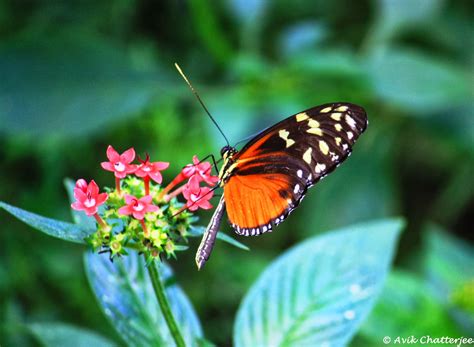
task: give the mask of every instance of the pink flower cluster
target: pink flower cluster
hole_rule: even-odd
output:
[[[105,170],[113,172],[116,180],[116,190],[121,196],[121,179],[133,174],[143,179],[146,195],[140,198],[128,194],[124,195],[125,204],[117,211],[123,215],[131,215],[142,223],[145,233],[147,233],[143,220],[146,213],[159,211],[159,207],[153,204],[153,198],[150,194],[150,179],[161,185],[163,177],[160,172],[170,167],[168,162],[151,162],[147,154],[145,161],[139,158],[140,164],[133,164],[136,155],[135,150],[131,148],[120,154],[111,146],[108,146],[106,154],[109,161],[100,163]],[[180,194],[186,199],[186,203],[178,213],[185,209],[195,211],[200,208],[205,209],[213,208],[209,201],[213,195],[211,187],[215,185],[218,180],[217,176],[212,175],[211,171],[212,167],[209,162],[201,162],[195,155],[192,163],[185,166],[181,171],[159,195],[156,200],[166,202]],[[98,207],[106,202],[108,193],[99,193],[99,188],[93,179],[89,184],[83,179],[78,179],[74,189],[74,196],[76,200],[71,206],[74,210],[82,210],[89,216],[94,216],[101,226],[106,225],[98,213]],[[176,187],[186,179],[186,183],[177,188]],[[202,181],[209,186],[201,186]]]

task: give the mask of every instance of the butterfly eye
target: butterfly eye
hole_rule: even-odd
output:
[[[224,159],[224,156],[228,154],[228,152],[232,151],[231,150],[231,147],[229,146],[226,146],[222,147],[222,148],[220,152],[221,155]]]

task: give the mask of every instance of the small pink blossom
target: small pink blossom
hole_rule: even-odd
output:
[[[189,180],[187,184],[184,186],[183,195],[186,200],[186,207],[191,211],[196,211],[198,208],[207,209],[213,208],[209,201],[213,195],[213,191],[208,187],[200,187],[200,179],[198,175],[193,175]]]
[[[135,159],[135,150],[132,148],[130,148],[121,154],[118,153],[113,147],[109,145],[107,149],[107,158],[110,160],[107,162],[101,162],[101,167],[108,171],[114,172],[115,177],[120,179],[126,177],[127,174],[130,174],[135,172],[137,166],[133,164],[129,164]]]
[[[156,183],[161,184],[162,182],[162,176],[160,171],[167,169],[169,166],[168,162],[149,162],[149,158],[148,154],[146,158],[143,162],[141,159],[141,164],[136,168],[135,175],[142,178],[148,177],[154,180]]]
[[[212,187],[218,180],[217,176],[212,175],[212,165],[208,162],[200,162],[197,156],[193,156],[193,163],[187,165],[182,169],[182,173],[185,178],[189,178],[192,176],[197,175],[201,181],[204,181]]]
[[[89,217],[97,214],[98,207],[106,201],[108,197],[107,193],[99,193],[99,188],[93,179],[88,185],[85,180],[79,179],[76,183],[74,190],[74,196],[76,201],[71,204],[71,207],[75,210],[81,211],[82,209]]]
[[[138,220],[143,220],[146,213],[151,212],[155,212],[159,210],[159,208],[152,204],[152,198],[149,194],[139,199],[134,196],[126,194],[125,197],[125,201],[127,205],[120,208],[118,212],[123,215],[133,215],[134,218]]]

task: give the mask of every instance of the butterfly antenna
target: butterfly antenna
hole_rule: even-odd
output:
[[[174,64],[176,68],[187,84],[200,103],[203,108],[212,121],[224,138],[228,146],[230,146],[230,144],[227,138],[222,130],[219,126],[215,119],[212,116],[202,100],[199,95],[190,82],[177,63]]]

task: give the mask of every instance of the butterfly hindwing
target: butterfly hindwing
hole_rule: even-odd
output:
[[[230,223],[239,234],[250,235],[257,235],[271,230],[274,224],[278,224],[299,204],[307,189],[338,166],[351,152],[352,146],[367,126],[366,112],[361,107],[348,103],[333,103],[312,108],[294,115],[261,132],[240,151],[235,154],[232,171],[224,187],[228,215]]]

